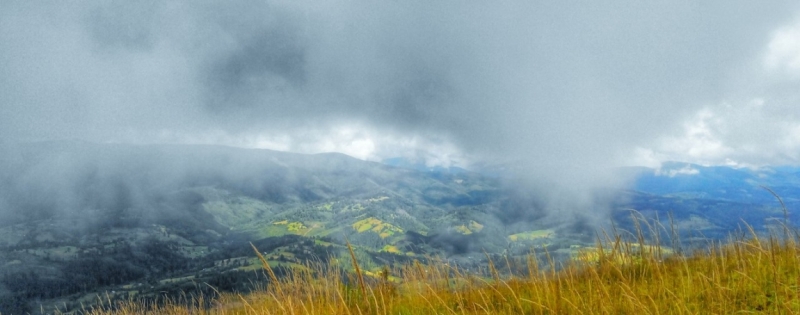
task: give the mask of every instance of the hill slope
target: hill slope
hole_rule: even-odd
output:
[[[0,300],[13,301],[0,305],[0,312],[34,311],[33,300],[51,308],[57,305],[72,309],[94,303],[98,292],[115,300],[183,292],[213,292],[197,283],[208,283],[223,291],[248,291],[256,283],[265,281],[248,243],[257,245],[279,274],[310,261],[329,263],[329,259],[350,259],[344,244],[347,239],[355,246],[355,254],[366,271],[377,272],[385,265],[402,265],[429,255],[440,256],[467,269],[484,266],[483,253],[518,256],[547,247],[552,258],[565,261],[593,242],[595,222],[579,221],[567,226],[548,226],[541,202],[531,193],[494,174],[486,176],[461,169],[434,169],[392,161],[397,167],[363,161],[340,154],[306,155],[272,151],[189,145],[128,145],[73,142],[44,142],[2,146],[0,160]],[[739,170],[699,168],[699,174],[657,175],[654,170],[633,170],[641,174],[636,190],[621,192],[609,215],[620,229],[634,229],[630,209],[667,227],[670,213],[686,240],[723,239],[745,219],[761,230],[783,216],[774,199],[757,185],[773,184],[780,193],[790,191],[795,178],[791,170],[776,170],[767,177]],[[723,186],[746,190],[750,195],[739,196]],[[787,204],[794,207],[794,195],[787,194]]]
[[[251,150],[212,146],[154,145],[141,146],[74,142],[48,142],[7,146],[0,154],[0,263],[0,296],[20,302],[14,304],[25,310],[28,301],[39,300],[48,305],[91,303],[97,292],[115,292],[113,297],[122,299],[132,295],[146,295],[166,291],[197,290],[195,283],[209,282],[224,290],[246,290],[253,277],[254,264],[248,241],[262,247],[273,264],[289,266],[308,260],[324,260],[341,255],[345,238],[357,246],[357,252],[367,268],[406,261],[428,254],[468,258],[469,253],[484,250],[495,252],[507,247],[505,222],[526,223],[535,229],[524,202],[510,202],[500,181],[473,173],[443,174],[419,172],[359,160],[340,154],[303,155],[265,150]],[[526,215],[527,220],[518,220],[507,213]]]

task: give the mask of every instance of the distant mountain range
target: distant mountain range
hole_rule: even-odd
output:
[[[627,175],[633,175],[636,179],[632,186],[620,203],[618,209],[632,209],[651,221],[657,218],[664,233],[669,234],[667,227],[675,226],[684,240],[695,239],[701,244],[707,239],[723,239],[734,233],[749,235],[745,224],[762,233],[781,231],[785,225],[794,230],[800,223],[800,168],[788,166],[774,167],[764,167],[756,169],[724,166],[707,166],[678,162],[666,162],[659,169],[645,168],[624,168],[619,171]],[[615,221],[624,226],[632,224],[630,214],[620,210],[615,216]],[[769,190],[775,192],[786,206],[786,213],[778,200]],[[670,215],[674,221],[669,220]]]
[[[775,202],[775,197],[762,187],[767,187],[773,190],[787,203],[795,203],[800,201],[800,167],[764,167],[756,169],[721,166],[703,166],[694,164],[675,162],[666,162],[658,169],[651,169],[643,168],[634,170],[639,172],[633,190],[659,195],[734,201],[752,203],[770,203]]]
[[[775,197],[763,187],[767,187],[775,192],[786,202],[800,202],[800,167],[790,166],[766,167],[754,168],[723,166],[706,166],[683,162],[669,161],[664,163],[658,168],[636,167],[627,167],[619,168],[620,176],[635,177],[634,184],[629,189],[645,193],[666,196],[675,196],[754,203],[767,203],[775,201]],[[500,177],[504,174],[496,167],[488,169],[482,168],[469,170],[459,167],[430,166],[420,161],[397,157],[382,161],[383,164],[427,173],[454,174],[475,172],[492,177]]]
[[[547,214],[536,194],[507,180],[502,167],[489,167],[476,172],[457,167],[438,167],[400,158],[374,163],[335,153],[310,155],[215,146],[185,145],[130,145],[59,141],[0,146],[0,314],[36,312],[33,301],[43,302],[48,310],[63,306],[70,310],[93,302],[98,293],[108,293],[111,299],[200,291],[213,294],[208,287],[198,288],[197,283],[208,283],[221,290],[244,290],[258,279],[258,263],[248,243],[253,242],[275,268],[289,268],[313,260],[325,263],[331,258],[349,259],[344,243],[350,241],[364,270],[375,272],[384,266],[437,255],[467,268],[479,265],[484,254],[526,255],[531,249],[547,247],[549,256],[568,260],[582,247],[594,244],[594,223],[576,218],[576,223],[550,227],[543,219]],[[620,192],[611,209],[611,218],[620,229],[632,229],[631,208],[642,217],[666,224],[670,214],[689,239],[723,238],[745,220],[762,231],[784,216],[774,197],[760,186],[768,186],[782,197],[792,213],[800,204],[800,169],[787,167],[753,170],[670,162],[658,169],[623,168],[619,174],[636,175],[635,186]]]
[[[699,233],[704,238],[720,239],[725,237],[734,230],[741,229],[745,223],[751,225],[758,231],[764,231],[777,224],[783,224],[786,218],[780,203],[770,190],[778,195],[786,206],[789,224],[795,226],[800,225],[800,187],[800,167],[786,166],[751,168],[724,166],[706,166],[689,163],[672,161],[663,163],[659,168],[635,167],[624,167],[617,170],[619,176],[635,179],[626,191],[621,192],[614,206],[614,222],[629,227],[635,226],[630,218],[631,210],[635,210],[640,218],[657,219],[666,227],[670,224],[668,218],[672,217],[685,234]],[[399,159],[391,160],[392,165],[433,173],[449,173],[462,171],[464,169],[432,168]],[[485,172],[481,169],[474,170],[491,177],[507,177],[495,167]]]

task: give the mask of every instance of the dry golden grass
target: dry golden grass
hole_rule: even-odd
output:
[[[691,254],[666,256],[660,245],[644,246],[641,236],[637,241],[625,242],[618,236],[599,240],[592,261],[574,261],[557,270],[553,262],[543,266],[532,256],[522,263],[528,271],[518,275],[501,275],[495,264],[505,266],[520,265],[519,261],[488,262],[485,276],[466,273],[454,265],[416,263],[394,270],[384,270],[377,278],[365,277],[360,273],[345,274],[333,267],[310,263],[286,277],[278,279],[265,262],[264,267],[273,283],[248,295],[224,294],[210,308],[188,307],[173,303],[158,307],[132,302],[123,303],[113,310],[95,310],[88,313],[94,315],[117,314],[710,314],[765,313],[800,314],[800,247],[794,238],[777,237],[759,238],[753,232],[749,238],[734,238],[723,244],[712,244],[704,251]],[[354,270],[360,270],[357,262],[353,261]]]

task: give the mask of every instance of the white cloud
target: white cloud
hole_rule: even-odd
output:
[[[475,159],[467,155],[453,142],[446,138],[416,135],[405,135],[391,132],[359,123],[345,123],[330,127],[307,130],[303,132],[258,132],[232,133],[218,129],[208,130],[203,133],[190,133],[162,130],[148,135],[140,131],[131,130],[117,142],[142,144],[163,143],[173,143],[207,145],[219,145],[244,148],[263,149],[308,154],[335,152],[345,154],[358,159],[377,162],[388,158],[403,157],[430,167],[438,166],[447,167],[454,166],[469,167]],[[150,141],[141,141],[141,139],[153,139]]]
[[[332,129],[326,132],[317,132],[301,136],[304,141],[296,141],[291,150],[296,152],[305,153],[312,153],[335,152],[343,153],[362,160],[380,160],[376,153],[376,146],[373,134],[365,129],[350,125],[345,125],[332,128]]]
[[[796,16],[776,28],[762,30],[762,45],[749,59],[738,63],[739,67],[734,64],[725,65],[730,71],[726,82],[705,82],[701,84],[716,84],[719,88],[717,101],[705,101],[703,107],[686,113],[682,123],[676,124],[674,130],[663,130],[651,142],[642,144],[633,149],[628,164],[654,167],[664,161],[682,161],[705,165],[725,165],[736,167],[758,168],[766,165],[800,164],[800,88],[796,85],[800,75],[800,20]],[[745,65],[756,65],[755,69]]]
[[[779,28],[772,33],[768,46],[766,56],[764,60],[765,65],[768,70],[779,72],[785,72],[792,75],[800,75],[800,21],[796,23]]]
[[[756,98],[746,102],[733,103],[727,102],[714,106],[710,106],[697,111],[684,122],[682,132],[674,135],[664,136],[651,148],[638,148],[631,160],[638,165],[652,166],[657,161],[682,161],[705,165],[724,165],[755,168],[761,165],[794,164],[800,162],[800,123],[789,113],[784,112],[777,102],[771,103],[761,98]]]
[[[665,157],[681,161],[689,161],[704,164],[723,159],[732,152],[731,148],[727,147],[719,137],[719,130],[724,124],[724,120],[718,116],[715,112],[707,108],[700,110],[692,117],[684,123],[684,133],[679,136],[667,137],[662,139],[656,150],[665,155]]]
[[[696,169],[687,164],[683,167],[679,169],[666,169],[658,168],[655,172],[655,176],[663,176],[674,177],[680,175],[695,175],[701,173]]]
[[[636,147],[632,155],[627,158],[622,158],[625,162],[625,166],[641,166],[653,168],[659,168],[662,162],[667,160],[666,156],[661,153],[649,148],[640,147]]]

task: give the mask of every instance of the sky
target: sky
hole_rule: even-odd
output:
[[[481,163],[518,165],[527,176],[557,181],[566,186],[595,186],[608,180],[607,168],[623,165],[659,166],[662,161],[675,160],[711,165],[754,166],[800,163],[800,4],[795,1],[497,1],[298,1],[2,1],[0,14],[0,141],[10,142],[75,139],[104,143],[202,143],[309,153],[339,152],[370,161],[401,156],[415,158],[432,165],[477,165]]]

